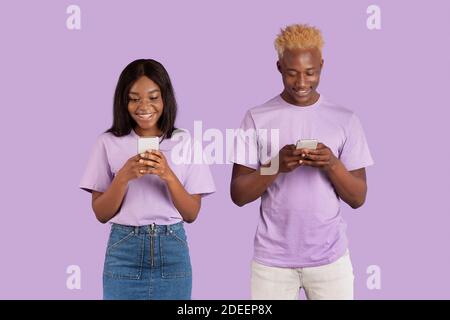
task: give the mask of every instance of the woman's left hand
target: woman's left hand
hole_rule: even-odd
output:
[[[145,174],[154,174],[160,177],[164,181],[168,182],[174,179],[175,175],[169,166],[165,157],[163,153],[158,150],[149,150],[140,154],[141,159],[138,162],[147,166],[146,172],[142,172]]]

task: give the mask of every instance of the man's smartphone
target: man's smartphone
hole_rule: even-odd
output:
[[[139,154],[143,153],[148,150],[159,150],[159,137],[139,137],[138,142],[138,152]]]
[[[297,141],[296,145],[296,149],[315,149],[317,148],[318,140],[314,139],[301,139]]]

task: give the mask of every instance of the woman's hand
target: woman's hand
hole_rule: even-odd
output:
[[[139,162],[141,158],[142,157],[138,154],[127,160],[127,161],[123,166],[118,172],[116,176],[118,178],[122,181],[126,183],[127,183],[131,180],[142,177],[147,169],[147,166]]]
[[[140,154],[139,164],[147,166],[146,168],[141,170],[143,174],[153,174],[159,176],[163,181],[168,182],[173,181],[176,177],[175,175],[169,166],[165,157],[163,153],[157,150],[149,150],[145,152]]]

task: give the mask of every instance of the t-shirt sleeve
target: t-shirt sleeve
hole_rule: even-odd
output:
[[[186,178],[184,184],[186,191],[190,194],[199,194],[203,197],[210,194],[214,193],[216,190],[214,182],[209,166],[206,164],[200,164],[192,163],[188,165]]]
[[[242,121],[240,128],[236,131],[234,136],[232,149],[230,150],[230,154],[229,158],[230,162],[248,167],[253,169],[258,170],[260,166],[259,155],[259,150],[257,132],[255,124],[250,112],[248,110]]]
[[[113,178],[113,175],[111,171],[104,142],[101,135],[97,140],[92,150],[85,170],[79,185],[80,188],[84,190],[89,192],[96,191],[101,192],[105,192],[111,183]]]
[[[374,164],[366,139],[361,123],[357,116],[353,114],[351,119],[350,119],[346,134],[346,139],[343,146],[339,157],[341,161],[349,171],[367,167]]]

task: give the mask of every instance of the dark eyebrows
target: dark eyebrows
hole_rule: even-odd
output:
[[[156,92],[160,92],[160,90],[158,89],[155,89],[148,91],[148,94],[151,94]],[[139,93],[130,91],[129,94],[138,95],[139,95]]]
[[[307,71],[312,71],[316,69],[315,67],[310,67],[305,69]],[[290,68],[288,68],[287,71],[290,71],[299,72],[298,70]]]

